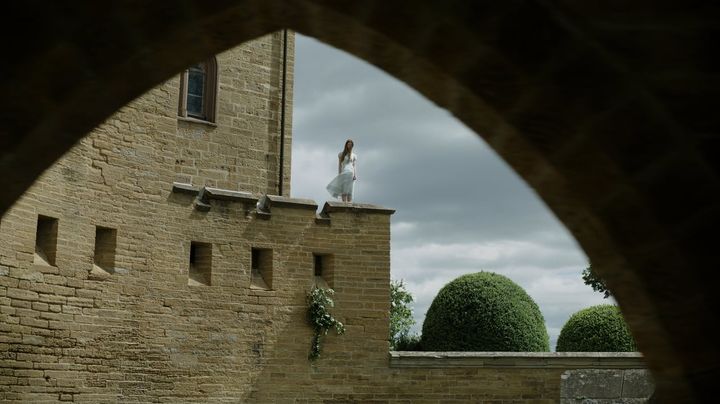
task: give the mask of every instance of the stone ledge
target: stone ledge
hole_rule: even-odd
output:
[[[295,208],[313,210],[313,211],[317,210],[318,205],[314,200],[308,199],[294,198],[272,195],[265,195],[260,200],[258,205],[261,210],[265,212],[270,212],[272,207]]]
[[[369,213],[382,214],[386,214],[391,215],[395,213],[394,209],[385,208],[381,206],[369,204],[329,201],[324,204],[321,214],[326,216],[333,212]]]
[[[199,193],[199,188],[195,187],[190,184],[174,182],[173,184],[172,191],[174,193],[184,193],[188,194],[195,195]]]
[[[210,200],[221,200],[240,203],[247,205],[255,205],[259,200],[250,193],[232,190],[207,187],[196,187],[190,184],[184,183],[174,182],[172,188],[172,193],[181,193],[196,196],[195,205],[195,209],[199,211],[206,212],[211,209]],[[246,208],[246,214],[250,210]]]
[[[200,119],[189,117],[177,116],[178,121],[179,121],[191,123],[198,124],[206,125],[212,127],[218,127],[217,123]]]
[[[251,193],[245,192],[222,189],[206,187],[204,187],[205,193],[208,199],[225,200],[237,202],[250,203],[254,204],[258,202],[258,198],[254,197]]]
[[[424,352],[390,351],[390,368],[450,368],[465,367],[488,368],[543,368],[574,369],[645,369],[646,365],[643,357],[640,353],[610,352]]]

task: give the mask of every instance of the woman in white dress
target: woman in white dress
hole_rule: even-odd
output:
[[[338,156],[338,175],[328,184],[326,188],[331,195],[336,198],[340,196],[343,202],[352,202],[354,182],[357,178],[356,163],[357,157],[352,151],[354,143],[350,138],[345,143],[343,151]]]

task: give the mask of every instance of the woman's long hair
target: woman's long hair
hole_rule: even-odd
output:
[[[350,155],[351,151],[354,146],[354,144],[353,140],[349,139],[345,142],[344,148],[341,155],[340,155],[339,159],[341,163],[343,162],[346,156]],[[351,148],[348,144],[352,144]]]

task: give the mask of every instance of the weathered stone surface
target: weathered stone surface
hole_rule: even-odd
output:
[[[561,404],[607,404],[616,403],[633,404],[646,403],[655,390],[649,372],[645,369],[596,370],[568,370],[562,374],[561,389]]]
[[[564,372],[561,377],[561,398],[577,399],[617,399],[621,398],[623,378],[623,370],[607,370],[587,369],[585,370],[569,370]]]
[[[622,393],[622,397],[627,398],[634,398],[632,397],[648,399],[653,394],[655,387],[652,376],[648,370],[644,369],[628,369],[624,371],[624,377]]]

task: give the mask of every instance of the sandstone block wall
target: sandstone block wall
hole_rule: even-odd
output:
[[[291,394],[306,395],[302,388],[284,379],[289,373],[298,381],[307,377],[311,364],[307,360],[311,331],[306,322],[305,295],[315,282],[313,253],[331,254],[335,262],[334,285],[337,291],[338,314],[348,327],[348,333],[340,339],[328,338],[324,355],[332,359],[324,363],[337,367],[333,372],[341,373],[357,366],[380,366],[387,354],[387,291],[389,252],[389,212],[343,211],[329,213],[330,220],[317,223],[314,205],[273,206],[269,216],[247,215],[242,205],[211,201],[211,211],[199,214],[192,204],[193,196],[173,195],[168,197],[167,212],[133,222],[140,232],[149,232],[142,240],[118,251],[118,262],[138,263],[126,269],[101,275],[92,273],[92,253],[94,226],[81,217],[59,214],[59,249],[57,266],[35,264],[25,269],[3,265],[1,309],[2,348],[0,400],[11,402],[55,402],[59,400],[82,402],[242,402],[251,400],[255,388],[264,397],[262,386],[270,382],[271,402]],[[211,248],[211,268],[209,285],[189,285],[190,251],[192,241],[199,241]],[[273,276],[272,290],[255,289],[251,283],[251,252],[253,247],[271,251]],[[119,245],[126,239],[139,237],[132,229],[121,225],[118,231]],[[64,245],[73,246],[84,259],[76,260],[64,253]],[[16,222],[14,215],[2,224]],[[298,365],[302,375],[292,375]],[[19,210],[11,214],[22,216]]]
[[[217,120],[212,124],[204,124],[192,119],[176,119],[177,100],[180,83],[179,75],[160,88],[168,95],[167,102],[157,105],[159,112],[170,117],[176,125],[174,162],[175,180],[179,182],[257,193],[278,194],[280,149],[281,103],[283,80],[283,36],[281,31],[268,36],[249,42],[216,56],[218,69]],[[294,71],[294,35],[289,32],[287,48],[286,92],[283,193],[289,196],[292,135],[291,127]],[[152,117],[146,115],[139,120],[139,124]]]

